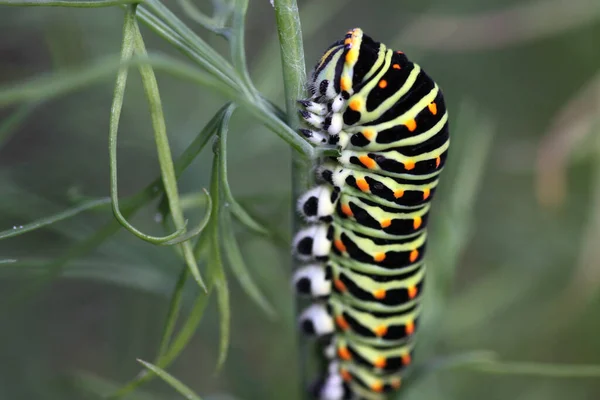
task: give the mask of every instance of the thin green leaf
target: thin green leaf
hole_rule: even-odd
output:
[[[202,12],[189,0],[178,0],[179,4],[188,17],[205,28],[215,33],[226,37],[230,35],[225,25],[231,9],[223,7],[219,10],[211,17],[207,16]]]
[[[180,201],[181,205],[184,210],[197,209],[201,209],[206,208],[208,203],[204,188],[202,192],[197,192],[187,193],[181,196]]]
[[[151,118],[154,131],[156,144],[164,189],[169,202],[169,206],[175,226],[178,230],[185,229],[186,223],[184,219],[183,212],[179,203],[179,196],[175,171],[168,139],[160,95],[155,75],[152,67],[148,65],[141,65],[139,68],[147,98],[151,111]],[[183,255],[192,275],[198,284],[206,291],[206,287],[201,277],[191,245],[189,241],[181,243],[181,248]],[[147,56],[144,42],[140,31],[136,21],[134,21],[135,39],[135,52],[143,56]]]
[[[214,135],[218,130],[224,117],[229,111],[228,111],[232,103],[226,103],[213,117],[204,127],[194,140],[191,146],[198,149],[195,153],[189,153],[194,154],[194,158],[203,149],[206,144]],[[167,218],[170,212],[167,199],[164,195],[158,206],[159,211],[163,220]],[[182,208],[186,209],[185,199],[182,197],[180,201]]]
[[[224,193],[227,199],[227,203],[229,204],[229,211],[235,216],[237,220],[251,230],[258,234],[266,236],[270,235],[270,231],[263,225],[253,217],[234,199],[227,186]]]
[[[214,262],[215,268],[217,268],[215,279],[215,286],[217,294],[217,305],[219,312],[220,341],[219,350],[219,355],[216,367],[217,372],[221,370],[227,358],[229,348],[230,336],[230,325],[231,317],[230,310],[229,291],[226,278],[221,260]]]
[[[171,364],[179,355],[187,345],[197,330],[202,318],[212,291],[213,283],[213,277],[207,277],[207,283],[209,291],[207,294],[203,293],[199,293],[187,319],[176,336],[171,343],[171,345],[166,353],[160,357],[158,364],[165,367]]]
[[[189,271],[187,268],[183,268],[181,272],[172,294],[166,319],[161,338],[158,354],[159,358],[167,352],[179,315],[181,308],[185,284],[189,275]]]
[[[87,8],[92,8],[107,7],[119,5],[143,2],[145,0],[0,0],[0,5],[13,6],[43,6],[64,7]]]
[[[274,309],[263,294],[252,278],[249,272],[239,247],[232,228],[232,222],[229,215],[225,212],[221,229],[222,241],[225,255],[232,270],[234,276],[249,297],[272,319],[276,316]]]
[[[5,230],[0,232],[0,240],[16,236],[39,229],[54,223],[67,219],[85,211],[107,205],[111,202],[110,198],[102,198],[100,199],[88,201],[82,204],[56,214],[40,219],[29,224],[24,225]]]
[[[216,369],[218,372],[224,364],[227,357],[230,337],[230,314],[229,293],[223,265],[220,242],[220,224],[222,216],[222,210],[220,170],[220,156],[218,151],[215,151],[213,161],[211,183],[211,191],[213,198],[213,206],[212,219],[210,224],[209,239],[210,252],[208,268],[214,278],[214,283],[217,294],[217,304],[219,312],[220,330],[220,335],[219,356]]]
[[[195,394],[192,390],[177,379],[159,367],[144,361],[139,358],[137,361],[156,374],[167,383],[186,398],[186,399],[191,400],[201,400],[201,398]]]
[[[202,189],[205,195],[206,201],[207,206],[205,214],[198,226],[180,237],[174,239],[170,241],[163,243],[163,245],[171,245],[180,243],[188,240],[200,234],[204,230],[210,219],[211,214],[212,210],[212,203],[210,195],[206,189]]]
[[[218,230],[213,233],[214,237],[219,237],[219,233],[223,238],[222,242],[225,252],[227,258],[236,278],[242,287],[246,292],[271,318],[275,316],[274,310],[268,302],[252,279],[244,262],[243,257],[237,243],[233,230],[232,222],[228,212],[223,212],[219,220],[219,225],[220,233]],[[227,179],[227,139],[229,120],[235,108],[233,105],[224,116],[219,130],[218,157],[218,168],[219,186],[213,189],[221,189],[229,208],[231,212],[235,213],[233,209],[234,204],[246,215],[245,211],[235,200],[230,191]],[[259,228],[261,233],[268,232],[248,216],[247,218],[250,222],[248,225],[253,229]]]
[[[185,231],[185,226],[179,226],[175,232],[163,237],[152,236],[142,232],[129,223],[120,211],[118,193],[117,154],[117,140],[120,117],[125,93],[128,73],[128,68],[124,67],[119,69],[116,80],[110,117],[109,140],[110,191],[111,195],[113,212],[115,217],[124,228],[139,238],[148,242],[156,244],[162,244],[180,237]],[[135,20],[135,5],[127,9],[124,20],[121,60],[123,62],[130,60],[134,53],[136,37],[137,36]]]
[[[231,107],[229,109],[229,113],[224,114],[224,117],[220,125],[220,143],[219,147],[220,155],[220,178],[224,197],[229,209],[239,221],[251,230],[257,233],[265,236],[269,234],[269,231],[252,217],[235,199],[231,191],[228,180],[227,163],[227,140],[229,120],[235,108]]]
[[[212,276],[207,276],[208,294],[201,293],[199,294],[187,319],[172,343],[168,351],[157,360],[156,364],[163,368],[167,368],[178,356],[187,345],[196,331],[202,319],[212,291]],[[135,378],[115,392],[106,398],[114,400],[122,398],[135,390],[143,384],[153,379],[157,375],[151,373],[141,373]]]
[[[249,74],[248,66],[246,61],[245,44],[245,19],[248,6],[248,0],[234,0],[233,16],[232,21],[232,33],[230,37],[230,49],[232,61],[234,68],[241,77],[246,89],[253,94],[257,92],[255,88],[252,80]]]

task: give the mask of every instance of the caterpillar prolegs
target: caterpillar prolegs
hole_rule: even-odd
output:
[[[314,303],[302,312],[299,323],[304,333],[318,337],[328,364],[323,376],[313,388],[315,397],[322,400],[361,399],[381,399],[402,386],[402,370],[411,363],[415,332],[419,325],[420,301],[425,275],[424,255],[427,238],[426,230],[431,200],[436,190],[439,175],[445,163],[449,144],[448,117],[442,93],[437,85],[417,64],[413,63],[400,51],[394,51],[365,35],[357,27],[327,49],[313,71],[309,86],[311,98],[300,101],[302,117],[311,128],[299,130],[312,144],[337,148],[340,156],[322,158],[316,170],[318,184],[299,199],[298,208],[308,224],[295,235],[293,246],[296,256],[306,264],[295,272],[293,280],[297,292],[314,298]]]

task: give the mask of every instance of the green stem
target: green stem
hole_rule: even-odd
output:
[[[300,126],[300,121],[297,109],[297,100],[305,97],[305,84],[306,76],[301,27],[296,0],[275,0],[274,4],[278,31],[285,91],[286,112],[288,125],[296,131]],[[311,182],[309,171],[310,167],[309,159],[296,152],[292,152],[292,228],[295,233],[301,224],[299,214],[295,212],[295,206],[300,195],[308,189]],[[301,391],[300,399],[306,396],[307,378],[307,364],[308,354],[306,341],[298,338],[298,354]],[[296,298],[295,313],[296,317],[301,307],[300,300]],[[292,265],[294,269],[298,267],[298,260],[292,259]],[[292,327],[296,325],[294,320]]]

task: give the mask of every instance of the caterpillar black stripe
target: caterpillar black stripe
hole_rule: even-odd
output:
[[[338,147],[339,156],[320,159],[316,174],[319,184],[300,197],[298,208],[309,224],[295,235],[294,252],[306,264],[295,272],[294,283],[297,291],[315,300],[301,315],[299,324],[305,333],[320,337],[319,343],[327,360],[327,368],[313,389],[316,398],[323,400],[359,399],[382,399],[402,385],[402,370],[412,362],[415,333],[418,327],[425,273],[424,256],[427,239],[426,229],[431,200],[436,190],[439,175],[446,161],[449,144],[448,117],[442,93],[437,84],[416,64],[412,62],[400,51],[394,51],[365,35],[357,27],[328,48],[314,69],[309,86],[311,98],[300,101],[302,117],[311,128],[300,130],[316,146]]]

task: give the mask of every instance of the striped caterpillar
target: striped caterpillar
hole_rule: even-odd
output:
[[[313,303],[300,314],[299,324],[303,332],[317,337],[328,362],[325,371],[312,390],[316,398],[323,400],[360,399],[381,399],[400,388],[402,370],[412,362],[415,332],[418,327],[425,272],[424,258],[430,202],[436,190],[439,175],[445,163],[449,145],[448,116],[441,90],[429,76],[401,52],[392,50],[370,38],[357,27],[327,49],[313,71],[309,86],[311,98],[300,101],[302,117],[310,128],[299,131],[316,146],[335,146],[339,152],[339,157],[323,157],[316,169],[317,185],[299,198],[298,209],[308,224],[296,234],[293,243],[294,254],[305,264],[294,272],[293,282],[298,293],[312,297]]]

